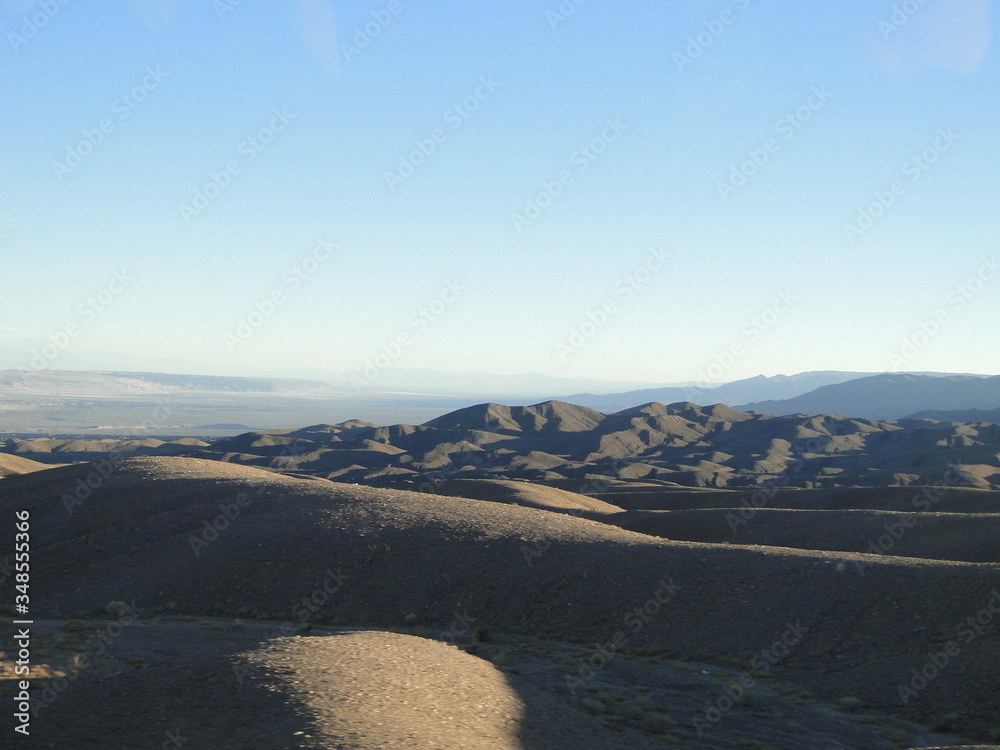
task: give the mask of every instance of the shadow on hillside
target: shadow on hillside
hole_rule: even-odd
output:
[[[829,746],[891,750],[906,736],[914,747],[944,744],[949,738],[899,720],[872,722],[759,681],[713,722],[702,720],[707,706],[726,695],[741,673],[719,667],[622,656],[593,671],[580,671],[566,664],[600,665],[596,651],[581,646],[508,636],[474,647],[480,657],[495,664],[524,708],[512,728],[486,722],[470,727],[471,708],[465,712],[454,702],[456,693],[471,706],[490,704],[494,696],[467,692],[475,682],[463,671],[439,692],[407,694],[409,669],[419,668],[420,658],[390,674],[372,673],[370,685],[391,698],[376,727],[360,722],[351,707],[353,683],[345,670],[364,668],[365,659],[326,660],[321,652],[304,665],[289,656],[288,644],[309,648],[309,640],[372,632],[350,628],[304,632],[287,624],[210,619],[172,618],[162,621],[139,621],[116,632],[110,620],[36,623],[36,631],[53,666],[65,666],[72,654],[89,653],[92,667],[70,679],[36,685],[37,716],[32,721],[32,746],[92,750],[112,748],[183,748],[187,750],[376,748],[459,747],[487,750],[522,748],[526,750],[650,750],[678,743],[690,748],[744,748],[748,740],[792,750]],[[392,701],[418,703],[427,723],[408,724],[392,713]],[[103,632],[104,650],[80,650],[76,642]],[[563,675],[571,672],[586,676],[572,696]],[[510,743],[496,743],[497,728],[517,735]],[[378,739],[381,728],[410,742]],[[454,732],[454,745],[440,742]],[[707,731],[699,738],[697,719]],[[447,723],[452,714],[459,720],[454,727]],[[429,641],[413,639],[414,647]]]

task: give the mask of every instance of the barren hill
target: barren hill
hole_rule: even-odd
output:
[[[526,407],[513,407],[490,403],[470,407],[453,412],[428,422],[426,426],[441,430],[501,430],[522,431],[535,433],[588,431],[600,424],[604,417],[600,412],[584,407],[557,401],[549,401]]]
[[[30,508],[34,527],[33,581],[36,617],[99,617],[110,601],[125,601],[147,616],[159,612],[200,616],[249,617],[382,628],[414,624],[445,640],[465,639],[472,631],[600,645],[615,652],[644,653],[652,649],[669,659],[751,671],[755,654],[776,654],[761,675],[811,691],[820,701],[844,703],[925,722],[943,716],[962,732],[986,735],[995,719],[993,699],[1000,689],[996,623],[989,607],[1000,607],[996,565],[758,546],[679,542],[528,507],[298,478],[226,463],[178,458],[139,458],[121,461],[93,495],[68,509],[64,498],[92,468],[86,464],[9,478],[0,483],[0,511]],[[911,696],[903,689],[933,654],[948,648],[949,665]],[[696,741],[695,717],[715,715],[709,709],[725,693],[709,690],[691,715],[674,717],[685,738]],[[590,672],[576,661],[550,694],[578,705],[573,678],[590,685]],[[732,733],[720,720],[711,732]]]
[[[0,478],[8,476],[27,473],[52,468],[50,464],[45,464],[18,456],[9,454],[0,453]]]
[[[559,402],[548,402],[527,407],[484,404],[453,412],[421,425],[380,426],[356,421],[298,429],[248,433],[199,447],[169,444],[141,449],[146,454],[188,455],[292,472],[302,472],[340,481],[409,489],[435,488],[452,479],[519,479],[548,484],[591,477],[595,483],[617,480],[652,482],[664,487],[744,488],[762,486],[817,488],[929,485],[942,480],[950,485],[987,489],[1000,487],[1000,425],[990,423],[964,424],[926,420],[880,421],[832,415],[778,417],[737,411],[720,404],[704,407],[689,403],[649,404],[609,415]],[[53,450],[68,450],[49,441],[7,441],[6,452],[41,461],[49,460]],[[78,460],[90,458],[84,445]],[[121,452],[139,449],[122,443]]]

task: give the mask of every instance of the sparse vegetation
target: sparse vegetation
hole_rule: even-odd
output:
[[[956,731],[959,727],[959,714],[955,712],[950,712],[937,717],[932,723],[930,727],[936,731],[945,732]]]
[[[864,704],[860,699],[854,696],[843,696],[845,697],[838,698],[836,702],[840,708],[846,711],[855,711],[861,708]]]
[[[116,617],[123,617],[129,613],[131,609],[127,603],[117,600],[112,600],[105,607],[105,612]]]
[[[665,734],[676,727],[677,723],[675,720],[665,714],[658,712],[651,712],[646,714],[643,719],[643,727],[645,730],[655,734]]]
[[[489,642],[491,638],[489,629],[485,626],[480,625],[475,628],[473,632],[472,639],[474,643],[484,643]]]
[[[644,709],[648,710],[652,710],[656,707],[656,703],[652,699],[645,695],[641,695],[636,700],[637,704]]]
[[[889,730],[888,736],[895,746],[899,748],[904,748],[909,746],[913,739],[913,736],[908,732],[898,727],[894,727]]]

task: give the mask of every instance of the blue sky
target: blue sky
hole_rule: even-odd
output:
[[[529,373],[635,381],[727,381],[749,376],[823,369],[1000,372],[995,335],[1000,296],[1000,228],[995,220],[1000,154],[995,4],[984,0],[806,3],[782,0],[511,2],[483,7],[467,3],[190,0],[124,0],[99,4],[4,0],[0,17],[0,121],[4,138],[0,202],[0,248],[7,272],[1,276],[0,366],[123,369],[232,374],[330,372],[422,368],[464,372]]]

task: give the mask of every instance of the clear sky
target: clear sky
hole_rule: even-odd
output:
[[[797,0],[467,2],[198,0],[0,0],[0,117],[3,157],[0,175],[0,365],[250,374],[402,368],[501,373],[529,372],[647,382],[714,381],[810,370],[928,370],[998,374],[1000,109],[996,3],[980,0],[802,2]]]

